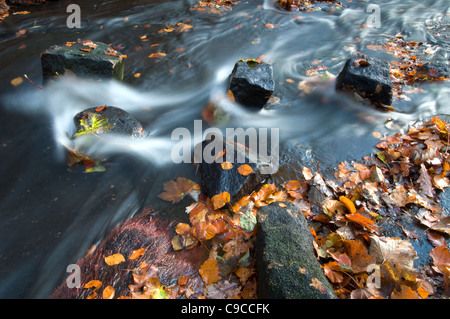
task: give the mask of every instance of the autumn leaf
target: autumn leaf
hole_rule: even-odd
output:
[[[313,277],[311,281],[310,286],[311,286],[319,290],[322,294],[326,294],[327,293],[326,289],[322,283],[315,277]]]
[[[93,291],[95,291],[99,288],[101,287],[102,283],[101,281],[97,280],[92,280],[90,281],[83,286],[83,288],[90,289],[90,288],[94,288]]]
[[[216,282],[222,278],[219,274],[219,269],[217,265],[217,260],[215,259],[207,259],[201,266],[199,270],[199,272],[202,278],[206,285]]]
[[[240,220],[240,227],[244,230],[249,232],[253,231],[257,221],[256,218],[256,217],[253,212],[253,210],[248,210],[245,214],[241,215]]]
[[[103,291],[102,295],[103,299],[113,299],[115,294],[115,291],[113,287],[111,286],[107,286]]]
[[[246,176],[252,173],[253,171],[252,167],[247,164],[244,164],[239,167],[238,166],[238,171],[242,176]]]
[[[354,214],[349,214],[345,215],[345,218],[351,221],[368,229],[372,231],[376,231],[377,229],[374,221],[365,217],[361,214],[360,213],[356,213]]]
[[[346,207],[348,211],[352,214],[354,214],[356,213],[356,209],[352,201],[351,200],[344,196],[340,196],[339,199]]]
[[[430,227],[430,229],[437,231],[442,232],[449,234],[450,234],[450,216],[449,216],[441,218],[438,222],[437,222]]]
[[[107,105],[103,105],[105,106],[100,106],[95,109],[96,112],[101,112],[107,108]]]
[[[222,163],[221,162],[221,166],[223,170],[228,170],[233,168],[233,164],[230,162],[226,161]]]
[[[221,193],[216,195],[211,198],[211,201],[213,205],[214,210],[220,209],[228,203],[230,202],[230,194],[227,192],[225,191]]]
[[[140,257],[144,254],[146,249],[144,248],[140,248],[136,250],[133,250],[131,254],[128,259],[130,260],[134,260]]]
[[[395,290],[391,293],[390,298],[391,299],[419,299],[419,296],[417,292],[411,289],[411,287],[405,285],[401,285],[400,288],[400,290]]]
[[[235,274],[239,277],[240,281],[244,286],[248,279],[248,278],[256,272],[254,271],[256,270],[243,267],[239,267],[235,272]]]
[[[374,235],[370,236],[371,241],[370,248],[370,253],[374,255],[380,264],[387,260],[394,264],[398,267],[410,271],[414,271],[414,260],[418,258],[416,252],[409,239],[407,240],[403,240],[398,238],[386,237],[380,237]]]
[[[450,273],[450,254],[449,250],[446,245],[442,245],[431,250],[430,252],[430,256],[432,257],[434,265],[435,265],[437,270],[443,274],[445,270],[449,275]]]
[[[123,255],[119,253],[105,257],[104,259],[107,265],[108,264],[109,266],[113,266],[125,261],[125,259]]]
[[[165,191],[159,195],[160,198],[167,201],[171,201],[173,205],[174,204],[180,201],[183,197],[194,189],[196,184],[194,181],[182,177],[178,177],[176,180],[172,180],[165,182],[163,186]]]
[[[423,194],[427,196],[432,197],[434,196],[434,190],[432,186],[432,181],[430,176],[424,164],[422,162],[421,167],[419,172],[420,174],[419,178],[416,182],[420,184],[420,189],[422,193]]]
[[[148,58],[153,58],[162,57],[166,56],[166,53],[160,52],[156,52],[158,53],[153,53],[148,56]]]

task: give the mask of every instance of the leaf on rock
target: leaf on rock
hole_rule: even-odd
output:
[[[134,260],[140,257],[144,254],[146,249],[144,248],[140,248],[136,250],[133,250],[130,256],[129,255],[129,260]]]
[[[105,257],[104,259],[107,265],[108,264],[109,266],[113,266],[125,261],[125,259],[123,255],[119,253]]]
[[[239,174],[243,175],[241,176],[246,176],[252,173],[253,171],[252,167],[247,164],[244,164],[238,167],[238,169]]]
[[[113,299],[115,294],[115,291],[113,287],[111,286],[107,286],[103,291],[102,295],[103,299]]]
[[[92,280],[90,281],[83,286],[83,288],[87,289],[94,288],[93,291],[95,291],[99,288],[101,287],[102,283],[101,281],[97,280]]]
[[[171,201],[173,205],[178,202],[187,194],[194,190],[197,184],[193,181],[183,177],[179,177],[175,180],[171,180],[164,183],[164,192],[159,195],[160,198],[167,201]]]
[[[216,282],[222,278],[219,274],[219,269],[217,265],[217,260],[215,259],[207,259],[201,266],[199,270],[199,272],[202,278],[206,285]]]
[[[230,194],[227,192],[225,191],[221,193],[213,196],[211,199],[211,201],[213,205],[214,210],[216,210],[221,208],[230,202]]]
[[[233,168],[233,164],[230,162],[226,161],[222,163],[221,162],[221,166],[223,170],[228,170]]]

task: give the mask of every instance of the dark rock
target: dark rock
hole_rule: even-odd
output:
[[[343,69],[336,79],[336,89],[341,90],[354,91],[363,97],[368,99],[373,103],[381,103],[389,106],[392,102],[393,91],[393,85],[390,78],[390,73],[389,64],[384,62],[379,59],[363,55],[358,55],[347,60]]]
[[[439,62],[427,62],[429,63],[425,63],[421,66],[417,66],[417,72],[420,73],[425,74],[431,78],[444,76],[445,77],[449,77],[450,73],[450,71],[449,67],[445,63]]]
[[[230,202],[231,204],[243,196],[249,194],[265,180],[269,175],[266,171],[270,171],[270,166],[269,162],[253,150],[249,149],[244,146],[224,138],[216,136],[215,140],[206,140],[196,146],[196,150],[201,151],[203,155],[206,147],[213,147],[213,143],[217,145],[219,149],[215,150],[219,152],[227,150],[223,159],[211,161],[205,160],[205,156],[203,156],[200,164],[201,180],[201,191],[209,197],[219,194],[225,191],[229,193],[231,198]],[[226,170],[222,168],[222,162],[226,161],[226,154],[230,154],[230,150],[234,150],[232,160],[228,160],[234,166],[230,169]],[[237,169],[244,164],[249,165],[254,171],[246,176],[241,175]]]
[[[258,298],[281,299],[332,299],[336,298],[333,290],[326,278],[314,252],[312,243],[313,239],[306,220],[300,210],[292,203],[285,202],[286,207],[281,207],[279,201],[258,209],[257,217],[258,225],[257,242],[256,246],[257,254],[258,289]]]
[[[48,80],[57,76],[65,74],[67,72],[76,76],[90,78],[95,80],[110,79],[122,80],[124,69],[124,59],[121,53],[116,51],[106,44],[100,42],[86,41],[80,41],[69,45],[54,45],[41,53],[41,62],[44,81]]]
[[[246,106],[250,106],[262,108],[266,103],[268,101],[274,90],[273,70],[271,65],[264,63],[260,63],[252,61],[243,61],[241,60],[235,64],[234,68],[231,74],[231,78],[229,88],[234,95],[235,101]]]
[[[127,112],[117,107],[111,106],[102,106],[98,107],[89,108],[77,114],[74,118],[74,120],[78,134],[85,129],[81,123],[82,120],[87,121],[92,126],[92,114],[98,115],[97,120],[99,121],[104,120],[103,124],[101,124],[96,134],[109,134],[128,135],[132,137],[139,138],[143,136],[143,126]]]

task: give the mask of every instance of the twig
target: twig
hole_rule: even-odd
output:
[[[43,88],[42,88],[37,85],[30,79],[28,77],[25,73],[24,76],[32,85],[33,85],[39,89],[43,90]]]

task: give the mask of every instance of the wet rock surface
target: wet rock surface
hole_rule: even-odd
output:
[[[325,277],[322,269],[314,253],[312,243],[313,239],[306,220],[303,215],[294,204],[287,202],[275,203],[259,208],[257,216],[258,223],[257,244],[258,294],[258,298],[285,299],[332,299],[336,298],[332,288]]]
[[[273,70],[271,65],[269,64],[252,61],[238,61],[235,65],[230,77],[230,83],[229,88],[233,93],[236,102],[240,103],[245,106],[262,108],[269,99],[273,92],[275,86],[273,78]]]
[[[355,92],[374,103],[379,103],[391,106],[393,93],[393,85],[390,77],[389,64],[384,62],[377,58],[370,57],[366,55],[359,55],[350,58],[346,62],[343,69],[338,76],[336,80],[336,89],[340,91],[351,91]]]
[[[256,152],[252,151],[241,145],[229,140],[216,137],[219,141],[206,140],[195,147],[201,147],[202,154],[215,143],[221,146],[221,151],[234,148],[232,165],[232,169],[223,169],[222,164],[226,159],[222,161],[216,160],[210,162],[204,159],[200,164],[201,180],[200,186],[203,193],[210,197],[225,192],[230,193],[230,203],[232,204],[241,197],[249,194],[266,179],[269,175],[261,173],[261,169],[266,168],[270,165],[257,156]],[[239,173],[238,168],[245,163],[252,168],[253,172],[245,176]],[[225,158],[227,153],[225,152]]]
[[[66,73],[80,77],[89,78],[96,80],[111,79],[122,80],[124,71],[124,56],[108,45],[100,42],[88,41],[70,42],[64,45],[54,45],[41,53],[41,58],[42,70],[44,81],[48,80]]]

